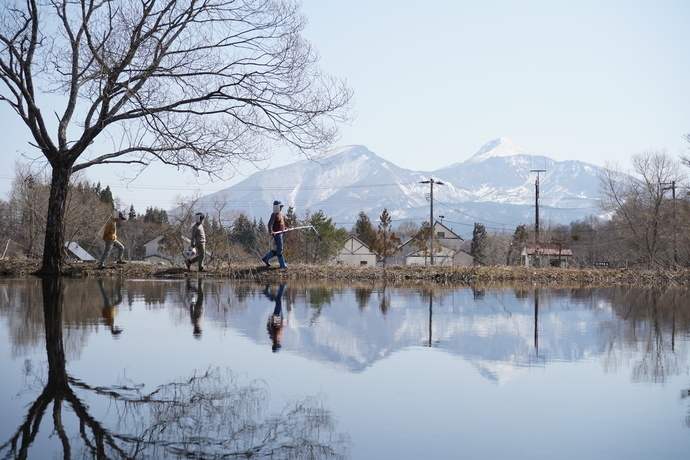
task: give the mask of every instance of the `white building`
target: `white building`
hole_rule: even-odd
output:
[[[569,245],[565,244],[560,245],[553,243],[539,243],[538,248],[536,243],[527,243],[523,248],[521,255],[521,261],[523,266],[535,266],[546,267],[550,266],[554,267],[567,268],[569,259],[573,255]]]
[[[185,260],[182,254],[184,248],[180,248],[180,251],[174,254],[170,254],[164,251],[160,245],[161,240],[164,238],[164,235],[160,235],[144,244],[145,252],[144,260],[150,263],[156,264],[177,265],[181,265]],[[187,238],[183,236],[183,240],[188,244],[191,241]]]
[[[474,261],[472,256],[461,248],[464,240],[449,228],[437,221],[434,225],[434,231],[435,237],[433,246],[434,256],[434,265],[445,266],[472,266]],[[395,257],[393,263],[409,265],[431,265],[431,259],[429,250],[420,249],[415,243],[415,237],[406,241],[401,247],[401,251]]]
[[[355,236],[350,236],[346,241],[344,246],[335,258],[335,263],[340,264],[358,266],[370,265],[375,266],[377,261],[377,255],[371,251],[369,247]]]

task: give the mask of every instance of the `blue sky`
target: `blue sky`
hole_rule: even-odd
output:
[[[322,70],[346,80],[354,92],[355,121],[342,127],[342,137],[336,145],[362,144],[380,156],[404,168],[429,171],[467,159],[489,141],[503,135],[536,154],[560,160],[575,159],[599,165],[614,161],[627,168],[632,154],[650,150],[665,150],[674,157],[689,151],[690,145],[681,137],[690,131],[690,62],[687,58],[687,46],[690,41],[690,1],[556,1],[552,0],[498,1],[463,0],[424,2],[378,0],[302,0],[302,10],[309,22],[305,35],[320,53]],[[140,213],[148,206],[167,208],[176,198],[198,190],[203,196],[241,180],[198,184],[168,168],[150,168],[126,188],[119,178],[124,172],[112,167],[98,167],[87,171],[89,179],[109,185],[127,208],[132,203]],[[17,151],[30,152],[26,130],[8,120],[8,109],[0,107],[5,148],[0,176],[0,197],[9,191]],[[278,152],[269,166],[279,166],[297,159]]]

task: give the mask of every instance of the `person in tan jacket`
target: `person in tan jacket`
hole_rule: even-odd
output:
[[[117,223],[125,221],[126,219],[122,212],[113,211],[113,216],[107,224],[106,224],[103,235],[103,239],[105,243],[105,248],[100,260],[98,267],[100,269],[106,268],[105,267],[104,263],[107,259],[114,245],[118,250],[118,254],[116,263],[121,264],[127,263],[121,259],[124,252],[124,245],[117,240]]]

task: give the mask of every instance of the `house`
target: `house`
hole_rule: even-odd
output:
[[[456,251],[455,250],[436,244],[434,246],[434,265],[441,266],[452,266],[453,264],[454,256]],[[405,258],[405,265],[431,265],[431,260],[429,251],[419,250],[409,254]]]
[[[474,257],[469,253],[462,249],[455,252],[453,256],[453,266],[460,267],[468,267],[474,265]]]
[[[550,266],[554,267],[567,268],[569,258],[573,255],[569,245],[565,244],[560,245],[553,243],[539,243],[538,247],[535,243],[526,243],[521,254],[521,264],[525,266],[540,266],[545,267]]]
[[[170,254],[162,250],[160,245],[161,241],[164,237],[164,235],[160,235],[144,244],[145,251],[144,260],[150,263],[172,265],[181,265],[185,260],[182,254],[183,247],[179,252],[175,254]],[[188,244],[191,243],[189,239],[183,236],[183,240]]]
[[[370,265],[375,266],[377,261],[377,255],[371,251],[369,247],[355,236],[350,236],[345,242],[344,246],[335,258],[335,262],[338,264],[363,266],[364,265]]]
[[[436,235],[436,239],[433,246],[439,245],[448,248],[452,249],[454,251],[458,251],[465,240],[456,234],[450,229],[441,223],[436,221],[434,225],[434,234]]]
[[[474,262],[472,256],[461,248],[464,241],[460,236],[456,234],[448,227],[437,221],[434,225],[434,232],[436,236],[434,243],[434,265],[451,266],[471,266]],[[420,248],[416,243],[416,238],[410,238],[401,245],[400,250],[394,258],[393,263],[409,265],[431,265],[430,253]]]
[[[96,259],[79,245],[78,243],[74,242],[65,242],[65,257],[67,261],[74,262],[87,262],[96,261]]]

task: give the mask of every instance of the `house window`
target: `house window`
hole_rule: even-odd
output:
[[[445,232],[437,232],[437,236],[441,238],[445,238]]]
[[[367,265],[367,261],[366,260],[362,260],[361,262],[360,260],[360,265]]]

